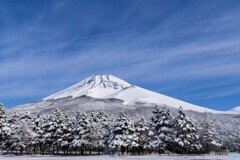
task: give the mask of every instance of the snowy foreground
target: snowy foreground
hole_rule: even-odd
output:
[[[207,155],[199,156],[168,156],[150,155],[152,156],[147,155],[149,156],[0,156],[0,159],[3,160],[12,160],[10,159],[19,160],[60,160],[58,159],[65,160],[108,160],[238,160],[240,159],[240,155],[234,156],[211,156]]]

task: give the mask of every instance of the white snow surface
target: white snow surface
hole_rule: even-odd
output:
[[[239,155],[235,156],[211,156],[207,155],[191,156],[181,155],[177,155],[171,156],[173,155],[168,156],[164,155],[157,155],[137,156],[93,156],[2,156],[2,158],[0,154],[0,159],[3,160],[97,160],[95,159],[100,160],[239,160],[240,158],[240,156]]]
[[[122,80],[110,75],[95,75],[97,76],[92,76],[87,78],[76,84],[66,89],[55,94],[51,95],[48,97],[44,98],[45,100],[52,99],[57,99],[71,96],[73,98],[86,95],[94,98],[102,99],[109,98],[113,98],[114,94],[116,94],[119,92],[121,92],[131,86],[130,84]]]
[[[230,111],[232,112],[236,112],[240,114],[240,106],[238,106],[236,107],[231,109]]]
[[[106,99],[113,98],[122,100],[124,105],[133,104],[137,102],[144,103],[156,104],[170,106],[176,108],[182,106],[184,110],[190,110],[200,112],[222,113],[226,113],[230,114],[232,113],[236,113],[234,110],[225,112],[213,110],[208,108],[203,107],[188,103],[165,95],[150,91],[145,89],[128,83],[114,76],[110,75],[95,75],[85,79],[78,83],[64,90],[49,96],[43,99],[44,100],[57,99],[61,98],[70,97],[74,98],[82,96],[87,96],[92,97],[98,99]]]

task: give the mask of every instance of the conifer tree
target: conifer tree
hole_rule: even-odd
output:
[[[1,103],[0,106],[0,145],[1,147],[4,143],[5,145],[6,139],[8,136],[10,129],[8,124],[7,123],[5,111],[4,107]]]
[[[109,120],[107,114],[104,112],[102,111],[98,113],[91,113],[91,121],[90,119],[91,127],[91,131],[93,139],[94,146],[99,153],[104,151],[104,150],[106,147],[107,141],[110,133]]]
[[[10,126],[16,124],[16,121],[17,123],[20,119],[20,115],[18,113],[14,112],[14,115],[10,117],[9,118],[8,122]]]
[[[213,150],[219,150],[222,145],[221,143],[220,145],[220,139],[217,132],[216,131],[214,127],[212,122],[209,122],[208,117],[209,116],[205,117],[205,121],[202,125],[201,130],[201,134],[200,139],[205,151],[208,152],[212,151]]]
[[[93,138],[91,132],[91,128],[90,124],[89,119],[88,119],[86,114],[81,114],[81,117],[80,115],[78,123],[74,126],[73,131],[73,140],[70,145],[71,148],[75,150],[76,150],[80,149],[81,153],[81,154],[85,154],[85,153],[88,149],[90,152],[93,147]]]
[[[156,105],[153,111],[152,110],[153,116],[151,117],[152,123],[153,121],[153,125],[156,129],[157,131],[158,129],[158,124],[160,117],[161,119],[161,114],[162,110],[157,106]]]
[[[68,154],[69,150],[70,144],[72,141],[74,137],[73,138],[72,127],[72,123],[71,119],[67,116],[64,118],[64,122],[60,125],[59,133],[60,131],[60,139],[59,137],[58,142],[63,152]]]
[[[103,111],[102,111],[98,113],[97,116],[98,121],[101,129],[101,131],[100,131],[102,136],[103,136],[104,139],[107,139],[109,136],[110,132],[109,119],[107,114]]]
[[[158,142],[158,146],[162,152],[163,151],[165,153],[170,151],[173,147],[174,136],[173,131],[173,117],[170,113],[168,108],[164,107],[162,112],[161,113],[160,120],[158,122],[158,129],[157,134]]]
[[[177,117],[175,122],[176,132],[177,132],[175,142],[176,142],[180,152],[185,153],[195,153],[199,152],[202,148],[201,144],[199,142],[199,137],[195,126],[191,119],[187,118],[185,113],[182,108],[181,106],[178,111],[178,117]]]
[[[32,141],[33,147],[33,152],[35,153],[39,153],[43,150],[44,140],[44,124],[45,122],[43,116],[42,117],[41,113],[38,113],[33,117],[31,125],[31,129],[35,134],[34,140]]]
[[[54,154],[60,150],[60,146],[61,146],[60,142],[58,141],[61,137],[61,133],[60,131],[61,125],[64,120],[64,116],[65,116],[59,108],[58,108],[52,112],[52,114],[47,117],[46,123],[44,123],[44,127],[43,125],[45,135],[44,136],[44,148],[50,150],[50,149],[52,150],[52,154]]]
[[[52,116],[53,124],[53,131],[54,131],[52,136],[53,140],[53,147],[57,152],[58,153],[61,149],[64,153],[69,150],[68,149],[70,144],[69,143],[73,138],[71,132],[71,122],[68,118],[61,110],[57,108],[53,113],[53,118]]]
[[[115,152],[116,151],[120,151],[123,153],[127,152],[127,155],[129,151],[134,151],[139,146],[138,141],[138,137],[135,131],[134,123],[132,119],[126,114],[122,113],[120,113],[120,115],[115,124],[111,132],[110,138],[108,142],[109,146],[110,149]]]
[[[20,116],[18,121],[11,127],[15,127],[13,128],[11,128],[11,141],[12,143],[10,147],[11,150],[20,151],[18,152],[23,153],[25,150],[25,153],[27,153],[31,152],[32,146],[32,142],[36,135],[35,134],[31,129],[30,125],[31,121],[31,116],[29,112],[26,112],[24,115]]]
[[[171,150],[172,150],[174,142],[173,125],[173,117],[170,113],[168,108],[164,107],[162,110],[158,107],[155,107],[155,109],[153,112],[152,122],[153,122],[155,129],[156,134],[154,144],[155,142],[155,145],[158,149],[159,154],[168,152]]]
[[[14,143],[13,134],[14,136],[16,132],[15,128],[18,128],[18,124],[20,120],[20,116],[15,112],[13,116],[9,117],[8,121],[7,122],[10,129],[8,133],[6,138],[5,139],[4,146],[3,144],[4,148],[8,151],[8,154],[10,150],[13,143]]]
[[[146,151],[150,151],[154,149],[154,147],[155,147],[153,142],[155,137],[154,136],[154,132],[153,134],[152,128],[150,124],[146,122],[146,120],[142,117],[140,121],[136,127],[136,131],[138,138],[139,148],[139,152],[145,153],[146,155]]]

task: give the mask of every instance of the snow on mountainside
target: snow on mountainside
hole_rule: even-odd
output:
[[[75,85],[72,86],[64,90],[43,99],[46,100],[53,99],[57,99],[72,96],[70,97],[74,98],[85,95],[88,96],[95,98],[103,99],[106,98],[110,98],[115,94],[130,87],[132,87],[130,84],[122,80],[110,75],[95,75],[97,76],[92,76],[83,80]]]
[[[238,106],[236,107],[231,109],[230,111],[232,112],[236,112],[240,114],[240,106]]]
[[[112,98],[122,100],[124,105],[130,105],[138,102],[142,103],[146,103],[164,105],[170,106],[174,108],[178,108],[181,106],[186,110],[190,110],[200,112],[222,113],[224,112],[217,111],[210,109],[191,104],[180,100],[176,99],[154,92],[147,90],[137,86],[132,85],[118,78],[111,75],[96,75],[88,78],[64,90],[43,99],[41,100],[54,100],[62,98],[71,97],[72,99],[78,97],[83,96],[87,96],[98,99],[108,99]]]

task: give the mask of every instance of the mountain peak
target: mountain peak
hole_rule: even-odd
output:
[[[122,88],[121,89],[126,87],[131,86],[130,84],[112,75],[108,74],[97,74],[99,75],[94,75],[88,78],[87,78],[79,83],[83,84],[82,83],[82,82],[86,85],[91,84],[91,88],[93,88],[99,86],[102,88],[111,88],[118,89]]]
[[[113,94],[119,91],[123,90],[127,88],[132,87],[132,85],[112,75],[108,74],[98,74],[89,77],[70,87],[66,89],[55,94],[51,95],[48,97],[44,98],[45,100],[52,99],[57,99],[67,97],[71,97],[73,98],[85,95],[86,96],[88,96],[96,98],[104,98],[108,97]]]
[[[94,75],[89,77],[70,87],[64,90],[49,96],[41,100],[56,100],[61,98],[65,98],[69,97],[73,99],[77,97],[86,96],[98,99],[110,99],[114,98],[123,101],[123,105],[135,105],[136,103],[149,104],[154,104],[168,106],[175,108],[179,108],[181,105],[186,110],[191,110],[201,112],[205,112],[220,113],[220,112],[207,108],[188,103],[171,97],[166,96],[162,94],[150,91],[140,87],[131,85],[125,81],[118,78],[112,75],[108,74],[100,74]]]

